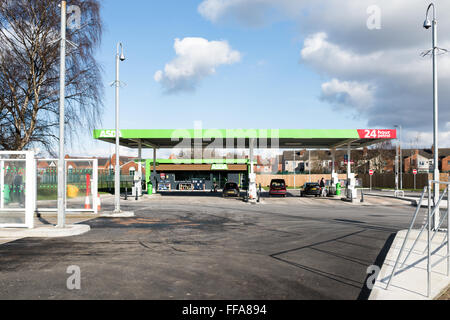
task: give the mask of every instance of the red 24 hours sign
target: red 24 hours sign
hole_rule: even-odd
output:
[[[397,137],[397,132],[396,130],[384,129],[360,129],[362,130],[358,130],[359,137],[362,139],[396,139]]]

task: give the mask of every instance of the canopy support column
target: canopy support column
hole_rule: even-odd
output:
[[[138,190],[138,195],[141,196],[142,196],[142,162],[141,164],[142,158],[142,143],[140,138],[138,141],[138,173],[139,181],[137,185],[136,186]]]
[[[254,148],[256,143],[256,139],[254,138],[250,138],[249,148],[250,150],[250,165],[249,186],[249,199],[251,202],[255,202],[257,198],[257,197],[256,176],[254,170]]]
[[[156,193],[157,188],[156,190],[157,179],[156,174],[157,176],[156,169],[156,154],[157,156],[156,148],[153,148],[153,176],[154,180],[152,184],[153,186],[153,194],[157,194]]]
[[[337,175],[335,166],[336,158],[336,150],[334,147],[331,151],[332,155],[332,176],[331,178],[333,187],[334,186],[336,186],[339,181],[338,177],[338,173]]]
[[[352,201],[357,198],[356,189],[356,187],[355,174],[351,172],[351,142],[348,143],[347,152],[347,199]]]

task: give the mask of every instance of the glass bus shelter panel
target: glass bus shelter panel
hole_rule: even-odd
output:
[[[88,211],[97,212],[95,205],[93,207],[94,200],[97,196],[97,170],[98,168],[96,159],[65,159],[65,185],[66,195],[65,208],[69,211]],[[58,209],[58,159],[39,159],[37,162],[36,173],[37,171],[37,203],[36,207],[38,212],[56,212]]]
[[[58,178],[57,161],[37,160],[37,198],[38,202],[37,204],[37,208],[46,208],[57,209],[58,183]]]
[[[13,159],[6,157],[0,158],[0,187],[1,191],[0,212],[0,224],[3,225],[9,224],[10,225],[24,225],[26,222],[26,160],[19,156],[18,159]]]
[[[94,200],[94,161],[90,160],[79,160],[75,161],[69,160],[66,164],[66,180],[67,192],[66,209],[77,209],[84,210],[93,208]]]

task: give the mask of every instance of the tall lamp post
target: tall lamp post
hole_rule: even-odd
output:
[[[400,190],[403,190],[403,160],[401,142],[402,144],[402,126],[400,125],[396,125],[393,127],[401,129],[400,130],[399,141],[399,147],[400,171]]]
[[[116,95],[115,118],[116,116],[115,127],[116,149],[115,174],[115,208],[114,213],[121,213],[120,206],[120,164],[119,159],[120,161],[119,152],[120,135],[119,126],[119,104],[120,76],[119,69],[120,71],[120,62],[125,61],[125,57],[123,51],[123,46],[121,42],[117,43],[116,64],[116,82],[115,80]]]
[[[60,5],[61,9],[61,28],[60,51],[60,97],[59,132],[59,149],[58,172],[58,199],[57,203],[58,211],[58,215],[57,219],[58,221],[57,228],[65,228],[65,199],[66,195],[65,184],[65,171],[64,148],[64,139],[65,131],[64,133],[65,119],[65,85],[66,63],[66,44],[67,2],[63,0]]]
[[[437,28],[436,11],[434,3],[431,3],[428,7],[426,13],[426,18],[423,27],[428,30],[428,29],[432,28],[432,54],[433,76],[433,134],[434,156],[434,180],[438,182],[440,178],[439,169],[439,156],[438,133],[438,83],[436,51],[437,51]],[[435,210],[434,227],[437,228],[439,224],[440,216],[440,212],[439,207],[436,207],[439,199],[439,185],[437,182],[434,186],[434,200]],[[429,15],[431,7],[433,9],[432,13],[433,15],[432,20],[430,23]]]

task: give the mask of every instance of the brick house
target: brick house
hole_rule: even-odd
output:
[[[296,151],[294,162],[294,151],[285,151],[281,157],[281,171],[286,172],[294,172],[294,167],[296,173],[307,173],[311,169],[311,173],[331,173],[333,162],[332,152],[328,150],[311,150],[310,155],[306,149],[301,151]],[[352,167],[352,172],[359,173],[367,173],[369,169],[373,169],[380,173],[385,172],[394,172],[395,149],[381,149],[383,150],[365,148],[362,150],[352,150],[350,160]],[[339,173],[345,173],[347,169],[347,163],[346,158],[347,154],[347,150],[336,150],[335,157],[335,170]]]
[[[303,173],[311,171],[312,172],[318,171],[322,171],[331,172],[332,162],[332,156],[330,151],[314,150],[309,151],[305,150],[299,151],[285,151],[280,158],[281,164],[281,172]],[[336,156],[336,161],[338,158]]]
[[[135,158],[136,157],[120,156],[119,160],[119,164],[121,168],[121,175],[134,175],[134,172],[138,172],[138,164],[134,162]],[[98,169],[100,173],[110,172],[114,170],[116,158],[115,153],[112,157],[106,158],[97,158],[98,162]],[[84,159],[79,157],[71,157],[68,155],[66,155],[65,159],[69,159],[67,162],[67,168],[70,170],[76,170],[87,169],[92,168],[90,163],[86,162],[70,161],[70,159]],[[38,164],[44,168],[50,166],[50,163],[43,162]],[[145,165],[142,165],[142,172],[145,176]],[[86,160],[93,159],[91,158],[86,158]]]
[[[403,165],[403,171],[406,173],[410,173],[413,169],[417,169],[420,172],[430,172],[430,170],[433,170],[433,153],[431,149],[402,149]]]
[[[450,149],[448,148],[444,148],[439,150],[439,156],[440,162],[439,166],[441,171],[444,172],[450,172]]]
[[[121,175],[129,175],[134,176],[134,172],[138,172],[139,166],[133,159],[132,161],[130,161],[121,165]],[[145,165],[142,165],[142,176],[145,177]]]
[[[412,172],[413,169],[418,169],[419,172],[431,172],[433,169],[434,157],[434,153],[433,149],[402,149],[403,160],[403,164],[404,172],[407,173]],[[450,172],[450,148],[443,148],[439,150],[439,170],[443,172]]]
[[[268,160],[263,159],[262,156],[258,155],[256,157],[256,162],[254,170],[256,174],[262,174],[266,173],[266,174],[278,172],[279,168],[279,163],[278,156],[274,158],[272,158]]]

